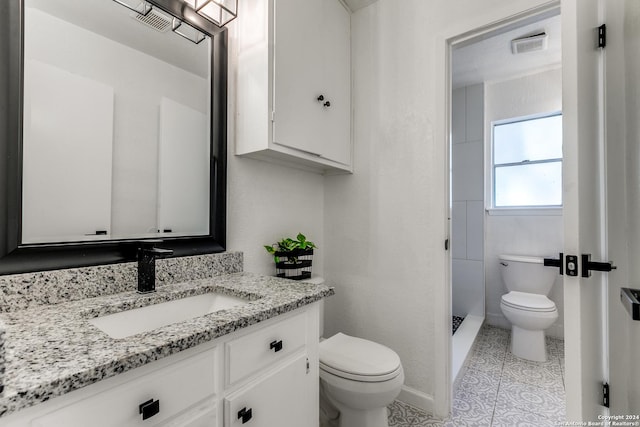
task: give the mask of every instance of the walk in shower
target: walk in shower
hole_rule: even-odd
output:
[[[472,346],[476,336],[484,320],[485,304],[484,245],[484,84],[454,86],[452,96],[451,185],[451,200],[452,302],[452,379],[455,380]],[[454,50],[454,66],[456,56]]]

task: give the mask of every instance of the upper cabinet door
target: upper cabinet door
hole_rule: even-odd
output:
[[[351,83],[350,14],[339,0],[322,0],[325,24],[323,30],[323,90],[330,105],[323,108],[323,127],[322,156],[328,159],[345,164],[351,164]]]
[[[322,131],[322,124],[319,119],[323,107],[317,99],[322,93],[323,44],[322,11],[323,0],[307,0],[303,2],[296,0],[274,0],[274,56],[273,137],[275,143],[319,155],[316,139]]]
[[[237,29],[237,76],[236,153],[317,172],[352,172],[351,101],[350,13],[340,0],[245,0],[239,3],[240,10]]]

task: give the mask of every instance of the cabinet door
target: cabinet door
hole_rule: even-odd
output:
[[[271,372],[257,381],[225,398],[225,427],[239,427],[244,425],[252,427],[314,427],[318,425],[318,408],[319,404],[314,398],[318,383],[317,377],[308,372],[306,355],[302,355],[282,367]]]
[[[350,14],[339,0],[322,0],[323,6],[324,27],[323,62],[323,91],[331,106],[323,108],[321,119],[323,128],[322,133],[323,137],[321,155],[325,158],[348,165],[351,164],[351,95]]]
[[[302,3],[297,0],[274,0],[274,52],[273,139],[275,143],[310,153],[320,155],[317,151],[317,141],[322,130],[322,124],[319,119],[323,106],[317,99],[322,93],[321,83],[322,79],[323,55],[322,0],[307,0]]]

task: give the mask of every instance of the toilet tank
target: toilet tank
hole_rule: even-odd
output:
[[[502,278],[508,291],[517,291],[538,294],[548,295],[554,284],[557,274],[557,268],[543,266],[544,257],[516,255],[499,255],[499,266]]]

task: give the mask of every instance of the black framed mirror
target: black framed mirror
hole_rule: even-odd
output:
[[[221,252],[225,250],[226,232],[226,165],[227,45],[227,32],[194,15],[180,0],[154,0],[150,3],[160,10],[191,24],[211,37],[209,72],[210,76],[209,93],[210,106],[208,111],[210,127],[209,173],[208,230],[204,234],[175,236],[164,234],[160,236],[126,237],[105,240],[32,243],[23,243],[23,144],[24,92],[25,0],[10,0],[0,3],[0,68],[0,274],[9,274],[115,263],[135,260],[136,248],[145,240],[162,238],[162,243],[157,245],[174,250],[173,256],[182,256]]]

